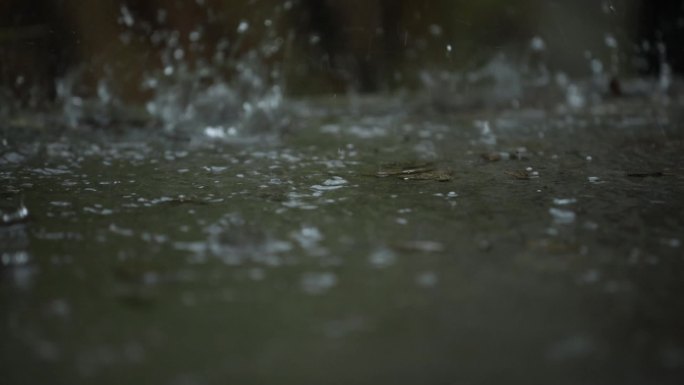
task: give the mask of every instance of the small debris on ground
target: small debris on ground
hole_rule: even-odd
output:
[[[408,181],[411,180],[430,180],[442,182],[451,180],[453,174],[451,170],[439,168],[433,163],[407,163],[403,164],[399,163],[389,163],[391,164],[382,165],[378,171],[373,176],[380,178],[393,177]]]
[[[530,167],[526,168],[528,169],[522,170],[510,170],[504,171],[505,173],[506,174],[516,179],[523,180],[527,180],[540,177],[539,176],[539,172],[535,171]]]

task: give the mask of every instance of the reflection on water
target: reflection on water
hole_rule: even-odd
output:
[[[528,109],[436,111],[420,98],[290,101],[282,117],[290,122],[285,130],[250,135],[258,140],[232,141],[199,132],[183,138],[128,126],[115,133],[85,128],[46,131],[43,144],[31,140],[42,125],[7,130],[0,166],[3,222],[0,228],[0,301],[2,305],[2,368],[10,383],[43,382],[53,377],[71,383],[206,383],[324,382],[333,377],[348,382],[505,382],[678,383],[684,366],[683,310],[678,296],[682,288],[681,230],[683,214],[682,131],[676,118],[681,106],[662,107],[645,101],[624,99],[598,105],[593,111],[570,114]],[[378,173],[423,174],[443,169],[450,171],[450,179],[378,177]]]

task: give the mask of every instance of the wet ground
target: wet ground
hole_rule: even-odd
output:
[[[398,98],[288,102],[276,127],[247,132],[226,125],[174,134],[151,127],[59,128],[42,117],[27,117],[0,124],[0,196],[4,221],[0,227],[0,369],[3,384],[45,383],[252,384],[677,384],[684,376],[684,157],[683,107],[637,100],[610,101],[579,112],[526,109],[495,111],[450,111]]]

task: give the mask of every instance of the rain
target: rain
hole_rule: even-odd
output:
[[[614,0],[567,2],[532,0],[512,2],[269,0],[113,0],[109,2],[65,0],[6,0],[0,4],[0,384],[330,384],[680,384],[684,375],[684,251],[684,5],[679,1]]]

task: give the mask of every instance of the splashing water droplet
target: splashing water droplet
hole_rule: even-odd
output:
[[[613,35],[607,34],[604,39],[604,42],[606,46],[613,49],[617,48],[618,44],[617,41]]]
[[[129,9],[124,5],[122,5],[120,11],[121,11],[121,15],[120,22],[127,26],[128,27],[132,27],[134,23],[134,19]]]
[[[566,96],[566,101],[568,105],[572,108],[577,109],[584,107],[585,103],[585,99],[583,94],[581,90],[575,84],[571,84],[567,87]]]
[[[480,133],[480,141],[485,144],[490,145],[496,145],[497,141],[497,137],[491,129],[489,121],[475,121],[475,126],[479,129]]]
[[[27,208],[22,203],[16,210],[9,212],[1,212],[0,221],[0,225],[4,225],[11,224],[19,222],[26,220],[29,216],[29,212]]]
[[[241,34],[245,33],[249,28],[249,24],[247,21],[243,20],[241,20],[237,28],[237,32]]]
[[[574,222],[576,218],[576,213],[570,210],[566,210],[555,208],[550,208],[549,211],[553,218],[555,223],[560,224],[570,224]]]
[[[546,46],[544,41],[541,37],[537,36],[535,36],[530,42],[530,48],[534,51],[541,51],[545,50]]]

